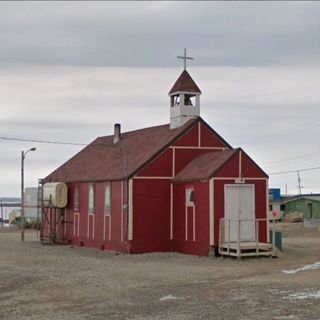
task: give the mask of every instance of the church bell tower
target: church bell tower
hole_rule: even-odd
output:
[[[179,77],[171,89],[169,93],[170,101],[170,129],[178,128],[191,119],[200,116],[200,99],[201,91],[190,75],[186,69],[186,60],[189,59],[193,60],[193,58],[187,56],[185,48],[184,50],[184,56],[178,56],[178,58],[184,59],[184,70]]]

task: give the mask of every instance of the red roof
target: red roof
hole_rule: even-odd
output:
[[[219,170],[223,165],[225,163],[237,153],[238,153],[240,149],[228,149],[224,151],[215,151],[201,155],[197,157],[186,166],[183,170],[179,172],[173,180],[174,183],[189,182],[204,180],[208,180],[213,176],[215,172]]]
[[[169,93],[170,94],[178,92],[184,92],[197,93],[201,93],[201,91],[190,75],[186,70],[184,70],[173,86]]]
[[[98,138],[69,160],[45,178],[43,182],[52,182],[56,181],[71,182],[107,181],[112,180],[120,180],[133,175],[144,166],[147,162],[152,160],[164,150],[171,143],[176,140],[193,126],[197,122],[202,118],[190,119],[185,125],[175,129],[170,129],[168,124],[133,131],[121,134],[121,140],[117,143],[113,145],[113,135]],[[125,164],[127,164],[127,173],[125,173]],[[124,154],[126,154],[126,160]]]

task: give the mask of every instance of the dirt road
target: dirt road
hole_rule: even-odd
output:
[[[320,319],[320,232],[316,230],[306,230],[300,224],[282,225],[284,232],[284,251],[278,259],[264,258],[239,260],[226,258],[207,258],[175,254],[118,255],[111,253],[68,246],[42,246],[33,231],[27,231],[24,244],[20,242],[19,232],[0,232],[0,319],[12,320],[21,319],[74,319],[171,319],[175,320],[202,319]],[[285,274],[282,270],[290,272]]]

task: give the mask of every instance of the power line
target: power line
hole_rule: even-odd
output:
[[[278,160],[274,160],[262,163],[260,164],[263,165],[265,167],[276,165],[282,163],[295,162],[304,160],[303,161],[319,158],[320,156],[320,152],[319,151],[311,153],[310,153],[299,155],[301,156],[286,158]]]
[[[304,171],[309,171],[313,170],[320,169],[320,167],[313,167],[311,168],[298,169],[294,170],[286,171],[279,172],[269,173],[269,175],[275,175],[279,174],[294,173],[292,172],[296,173],[298,170],[299,172]]]
[[[87,144],[80,143],[66,142],[55,141],[41,140],[30,139],[16,138],[6,137],[0,136],[0,139],[4,140],[13,141],[30,142],[41,143],[54,144],[67,145],[71,145],[86,146]]]
[[[27,142],[44,143],[51,144],[68,145],[85,146],[89,145],[87,144],[71,142],[52,141],[46,140],[40,140],[30,139],[18,138],[6,137],[0,136],[0,140],[15,141]],[[313,167],[311,168],[297,169],[295,170],[285,171],[269,173],[268,175],[275,175],[291,173],[299,171],[309,171],[313,170],[320,169],[320,167]]]

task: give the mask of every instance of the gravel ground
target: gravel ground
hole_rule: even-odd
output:
[[[211,258],[162,253],[137,255],[118,255],[113,253],[69,246],[57,246],[41,245],[34,232],[28,230],[25,235],[26,241],[21,244],[19,233],[14,230],[0,230],[0,319],[42,319],[82,319],[170,319],[174,320],[203,319],[311,319],[320,319],[320,267],[316,262],[320,262],[320,232],[316,230],[307,230],[300,224],[283,224],[278,226],[284,233],[284,250],[277,259],[265,258],[253,258],[240,260],[229,258]],[[296,269],[313,264],[314,268],[308,267],[300,271]],[[297,270],[286,274],[281,270]]]

